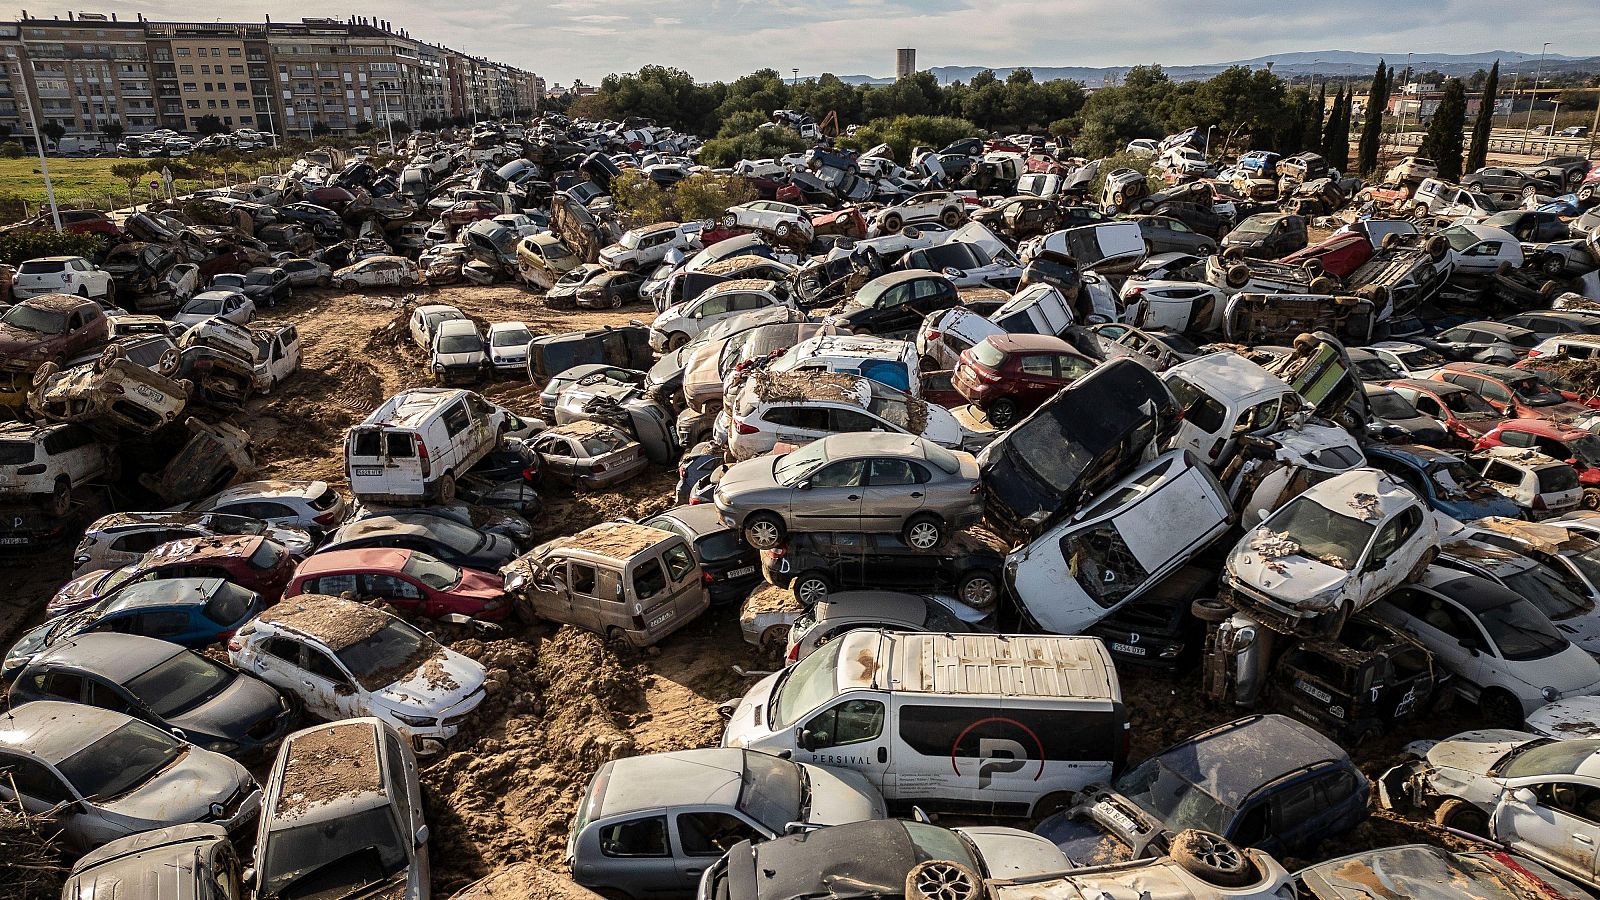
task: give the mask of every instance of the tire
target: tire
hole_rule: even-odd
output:
[[[953,208],[945,211],[941,216],[941,222],[948,228],[956,228],[961,222],[961,212]]]
[[[1479,808],[1465,800],[1452,797],[1443,801],[1432,814],[1436,825],[1482,836],[1488,837],[1488,816]]]
[[[781,518],[773,513],[763,511],[752,513],[746,517],[741,529],[741,534],[747,544],[758,550],[771,550],[782,544],[786,536],[786,528]]]
[[[614,626],[608,628],[604,636],[607,643],[617,651],[632,651],[638,649],[627,633],[620,628]]]
[[[792,230],[791,224],[787,222],[779,222],[775,228],[776,235],[781,238],[787,238],[790,234]]]
[[[1586,185],[1577,191],[1577,198],[1581,201],[1588,201],[1594,197],[1595,189],[1593,185]]]
[[[103,295],[103,301],[106,306],[116,306],[116,285],[114,281],[109,281],[106,286],[106,289]]]
[[[760,646],[764,649],[778,649],[786,645],[789,631],[788,626],[780,625],[770,626],[762,632],[759,640]]]
[[[449,505],[456,497],[456,480],[453,474],[447,472],[439,481],[437,492],[438,505]]]
[[[1017,410],[1015,402],[1008,398],[1001,398],[991,404],[985,413],[990,423],[999,429],[1004,429],[1013,424],[1017,416]]]
[[[1496,688],[1484,689],[1479,699],[1479,708],[1484,718],[1494,727],[1518,728],[1523,722],[1524,716],[1521,703],[1507,691]]]
[[[33,375],[31,383],[34,388],[40,388],[52,377],[59,371],[60,367],[58,363],[53,361],[47,361],[38,368]]]
[[[1541,262],[1540,269],[1547,275],[1553,278],[1558,277],[1562,274],[1565,267],[1564,259],[1559,255],[1555,253],[1548,253]]]
[[[980,900],[985,893],[979,875],[968,867],[958,862],[940,859],[928,859],[915,865],[906,876],[904,890],[905,900]]]
[[[1561,284],[1553,280],[1547,280],[1539,287],[1539,294],[1547,300],[1552,300],[1562,292]]]
[[[1524,200],[1537,195],[1538,191],[1536,186],[1532,184],[1525,185],[1521,192],[1521,196]]]
[[[1324,274],[1325,270],[1320,260],[1311,259],[1306,261],[1302,264],[1302,268],[1306,273],[1309,278],[1315,278]]]
[[[181,356],[176,347],[164,351],[157,363],[156,370],[158,374],[169,377],[176,373],[181,363]]]
[[[1118,190],[1113,193],[1112,198],[1114,204],[1119,206],[1124,202],[1125,196],[1124,191]]]
[[[1225,281],[1228,287],[1243,288],[1250,280],[1250,271],[1247,265],[1241,263],[1237,263],[1228,267],[1225,273]],[[1224,258],[1228,258],[1225,251]]]
[[[610,298],[609,307],[612,309],[620,309],[624,304],[623,296],[619,293],[613,293]]]
[[[999,583],[995,576],[985,571],[976,571],[963,577],[957,587],[957,598],[967,605],[976,609],[990,608],[996,604],[1001,592]]]
[[[1226,248],[1222,251],[1221,256],[1224,260],[1235,261],[1244,259],[1244,249],[1236,246],[1231,246]]]
[[[679,349],[689,342],[690,338],[687,334],[680,332],[675,332],[668,338],[667,345],[668,352]]]
[[[936,516],[929,514],[921,514],[911,518],[903,528],[901,538],[906,545],[917,550],[931,550],[937,548],[945,539],[945,526]]]
[[[1384,236],[1381,243],[1383,249],[1389,249],[1397,245],[1401,239],[1399,233],[1391,233]]]
[[[70,512],[72,501],[73,490],[70,480],[65,476],[60,476],[55,481],[49,501],[49,509],[52,515],[58,518],[65,517]]]
[[[797,601],[808,607],[814,606],[818,602],[826,599],[833,591],[834,587],[830,579],[820,571],[808,570],[795,578],[792,584],[791,589]]]
[[[737,217],[732,214],[723,216],[722,223],[725,228],[730,229],[737,227]]]
[[[1588,510],[1600,510],[1600,489],[1591,488],[1585,490],[1581,502],[1582,508]]]
[[[1242,887],[1251,883],[1258,877],[1253,864],[1238,847],[1215,833],[1196,829],[1184,829],[1172,839],[1169,854],[1173,861],[1190,874],[1210,884],[1221,887]]]
[[[1309,293],[1317,295],[1332,295],[1338,288],[1338,284],[1336,280],[1329,276],[1323,275],[1312,279],[1309,283],[1308,288]]]
[[[1450,250],[1449,240],[1441,236],[1436,235],[1428,239],[1425,244],[1425,248],[1432,260],[1437,261],[1442,259]]]
[[[903,228],[904,224],[903,220],[899,215],[891,214],[884,217],[881,222],[881,231],[886,234],[894,234],[899,232]]]
[[[1191,602],[1191,614],[1200,621],[1209,624],[1221,623],[1232,617],[1235,611],[1229,604],[1217,598],[1200,597]]]
[[[103,372],[112,367],[116,361],[124,357],[123,348],[113,344],[106,347],[94,363],[95,372]]]

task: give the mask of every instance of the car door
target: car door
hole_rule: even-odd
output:
[[[1022,356],[1015,362],[1019,388],[1017,395],[1018,399],[1026,409],[1030,409],[1042,403],[1057,392],[1060,387],[1056,374],[1055,355],[1046,353],[1036,353]]]
[[[30,813],[41,815],[48,813],[61,804],[70,804],[78,798],[68,784],[52,769],[41,762],[23,755],[0,751],[0,771],[8,772],[8,777],[0,779],[0,799],[19,802],[23,809]],[[64,825],[68,841],[81,845],[94,845],[111,839],[120,835],[107,830],[95,816],[74,814],[68,805],[58,813],[58,820]]]
[[[324,697],[323,704],[333,711],[333,715],[325,716],[331,720],[351,718],[367,713],[361,698],[361,691],[351,677],[326,649],[306,642],[302,647],[302,655],[300,676],[301,686],[308,694]]]
[[[801,484],[790,490],[790,519],[796,531],[854,530],[861,527],[865,489],[866,459],[837,461],[823,466]]]
[[[1600,839],[1600,788],[1574,780],[1553,779],[1548,781],[1521,785],[1504,790],[1491,816],[1491,834],[1517,851],[1575,875],[1582,880],[1592,881],[1596,870],[1596,849]]]
[[[762,415],[762,419],[773,428],[775,441],[797,445],[802,445],[830,434],[830,416],[828,408],[816,406],[779,406],[769,407]]]
[[[927,501],[925,486],[931,478],[926,469],[903,458],[874,458],[867,461],[867,479],[861,505],[861,527],[875,531],[890,530],[898,531],[905,522],[924,507]]]
[[[695,809],[675,812],[672,819],[674,858],[680,890],[693,891],[698,887],[703,871],[732,849],[733,845],[745,840],[757,842],[770,836],[730,810],[718,809]]]
[[[602,858],[595,861],[596,865],[584,865],[581,874],[585,883],[599,883],[616,885],[632,897],[681,895],[686,892],[680,884],[682,874],[672,853],[667,815],[645,815],[599,825],[599,844]]]
[[[843,697],[804,721],[801,726],[800,750],[794,754],[799,761],[850,769],[860,772],[878,789],[884,788],[890,761],[890,743],[887,736],[887,709],[885,703],[875,699]],[[966,755],[978,756],[977,751]]]
[[[1491,645],[1471,615],[1452,601],[1433,592],[1411,587],[1402,587],[1387,597],[1387,602],[1404,613],[1399,624],[1401,629],[1417,638],[1430,650],[1445,669],[1454,673],[1473,688],[1474,694],[1482,686],[1484,675],[1483,655]]]
[[[604,632],[601,620],[603,603],[615,604],[618,600],[617,588],[619,584],[614,578],[608,578],[602,585],[601,570],[592,564],[569,559],[566,573],[567,595],[567,622],[600,633]]]
[[[549,435],[539,438],[533,445],[533,449],[542,459],[542,471],[564,479],[572,479],[576,477],[576,466],[578,459],[576,452],[567,437],[558,435]]]
[[[869,326],[872,332],[894,331],[913,326],[921,318],[915,314],[913,304],[913,282],[904,282],[888,288],[879,296],[873,312],[862,324]]]
[[[1398,513],[1380,527],[1363,557],[1361,567],[1358,600],[1365,598],[1370,602],[1398,585],[1410,572],[1426,549],[1425,542],[1412,540],[1424,523],[1424,513],[1419,506],[1410,506]]]

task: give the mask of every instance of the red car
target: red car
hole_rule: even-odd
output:
[[[489,621],[500,621],[513,611],[505,596],[503,579],[497,575],[453,566],[421,551],[387,548],[367,548],[326,552],[310,556],[297,569],[285,595],[290,597],[308,593],[339,596],[349,592],[359,599],[377,599],[425,618],[436,618],[449,614],[461,614]]]
[[[1514,364],[1511,368],[1537,373],[1545,382],[1559,391],[1568,400],[1582,404],[1591,409],[1600,409],[1600,393],[1585,393],[1578,390],[1579,385],[1566,377],[1559,368],[1562,361],[1559,357],[1538,357],[1530,356]]]
[[[446,210],[441,216],[447,223],[458,225],[465,225],[481,220],[492,219],[504,212],[498,204],[483,200],[467,200],[458,202]]]
[[[283,594],[293,572],[294,559],[281,544],[259,535],[218,535],[177,540],[156,546],[135,563],[119,569],[91,571],[66,584],[47,602],[46,615],[52,617],[83,608],[111,596],[128,585],[151,580],[174,578],[219,578],[261,595],[267,603],[276,602]]]
[[[337,211],[352,203],[357,199],[355,194],[345,188],[336,186],[325,186],[307,192],[303,199],[313,204]]]
[[[1091,371],[1095,365],[1092,360],[1076,351],[1065,341],[1054,336],[1027,334],[990,335],[961,353],[953,381],[956,390],[973,405],[984,411],[992,425],[1004,429],[1040,405],[1064,387]]]
[[[1484,363],[1452,362],[1435,371],[1429,378],[1462,386],[1478,394],[1503,415],[1513,418],[1538,418],[1568,423],[1590,418],[1593,414],[1585,405],[1568,400],[1563,394],[1546,383],[1537,373]]]
[[[1316,244],[1310,245],[1283,258],[1281,262],[1288,264],[1300,264],[1310,260],[1318,261],[1325,272],[1340,278],[1347,277],[1372,257],[1374,251],[1371,243],[1364,235],[1357,233],[1335,234]]]
[[[1532,418],[1509,419],[1479,439],[1476,449],[1504,446],[1532,449],[1567,463],[1576,471],[1584,492],[1583,505],[1585,509],[1600,509],[1600,437],[1576,426]]]
[[[118,238],[122,232],[107,216],[104,212],[97,210],[75,210],[61,209],[59,213],[62,227],[65,232],[77,234],[99,234],[111,238]],[[10,227],[4,230],[54,230],[54,221],[50,213],[46,212],[37,217]]]
[[[1503,422],[1505,417],[1474,391],[1448,382],[1425,379],[1395,379],[1383,385],[1394,390],[1426,416],[1435,419],[1445,426],[1455,447],[1469,449],[1475,446],[1480,438]]]
[[[1577,196],[1580,201],[1591,199],[1600,194],[1600,165],[1589,170],[1580,186],[1576,192]]]

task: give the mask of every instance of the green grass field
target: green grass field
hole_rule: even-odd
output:
[[[128,203],[128,191],[126,182],[110,174],[113,166],[130,160],[116,159],[73,159],[51,158],[49,167],[58,202],[64,205],[74,205],[110,197],[123,206]],[[13,194],[32,204],[44,203],[47,196],[38,158],[30,155],[19,159],[0,159],[0,195]],[[148,199],[148,182],[160,176],[154,173],[141,181],[138,197],[141,203]],[[178,179],[175,186],[180,193],[200,187],[200,182]]]

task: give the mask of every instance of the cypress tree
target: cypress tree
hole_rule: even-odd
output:
[[[1420,152],[1425,156],[1434,160],[1438,168],[1439,178],[1451,182],[1458,181],[1462,175],[1463,153],[1463,133],[1466,109],[1465,85],[1457,78],[1451,78],[1446,82],[1442,99],[1431,120]]]
[[[1312,107],[1306,119],[1304,130],[1299,141],[1299,150],[1304,151],[1317,149],[1321,146],[1324,123],[1324,115],[1326,108],[1326,82],[1324,81],[1318,93],[1312,101]]]
[[[1342,84],[1338,91],[1323,132],[1322,147],[1323,156],[1332,167],[1338,154],[1340,120],[1345,102],[1345,92]]]
[[[1471,142],[1464,166],[1465,172],[1474,172],[1486,165],[1486,158],[1491,131],[1498,84],[1498,59],[1493,64],[1483,85],[1478,114],[1475,120]]]
[[[1389,71],[1384,61],[1380,60],[1368,93],[1368,100],[1364,112],[1365,118],[1358,149],[1358,172],[1363,177],[1369,176],[1377,169],[1383,118],[1389,96],[1388,85]]]

